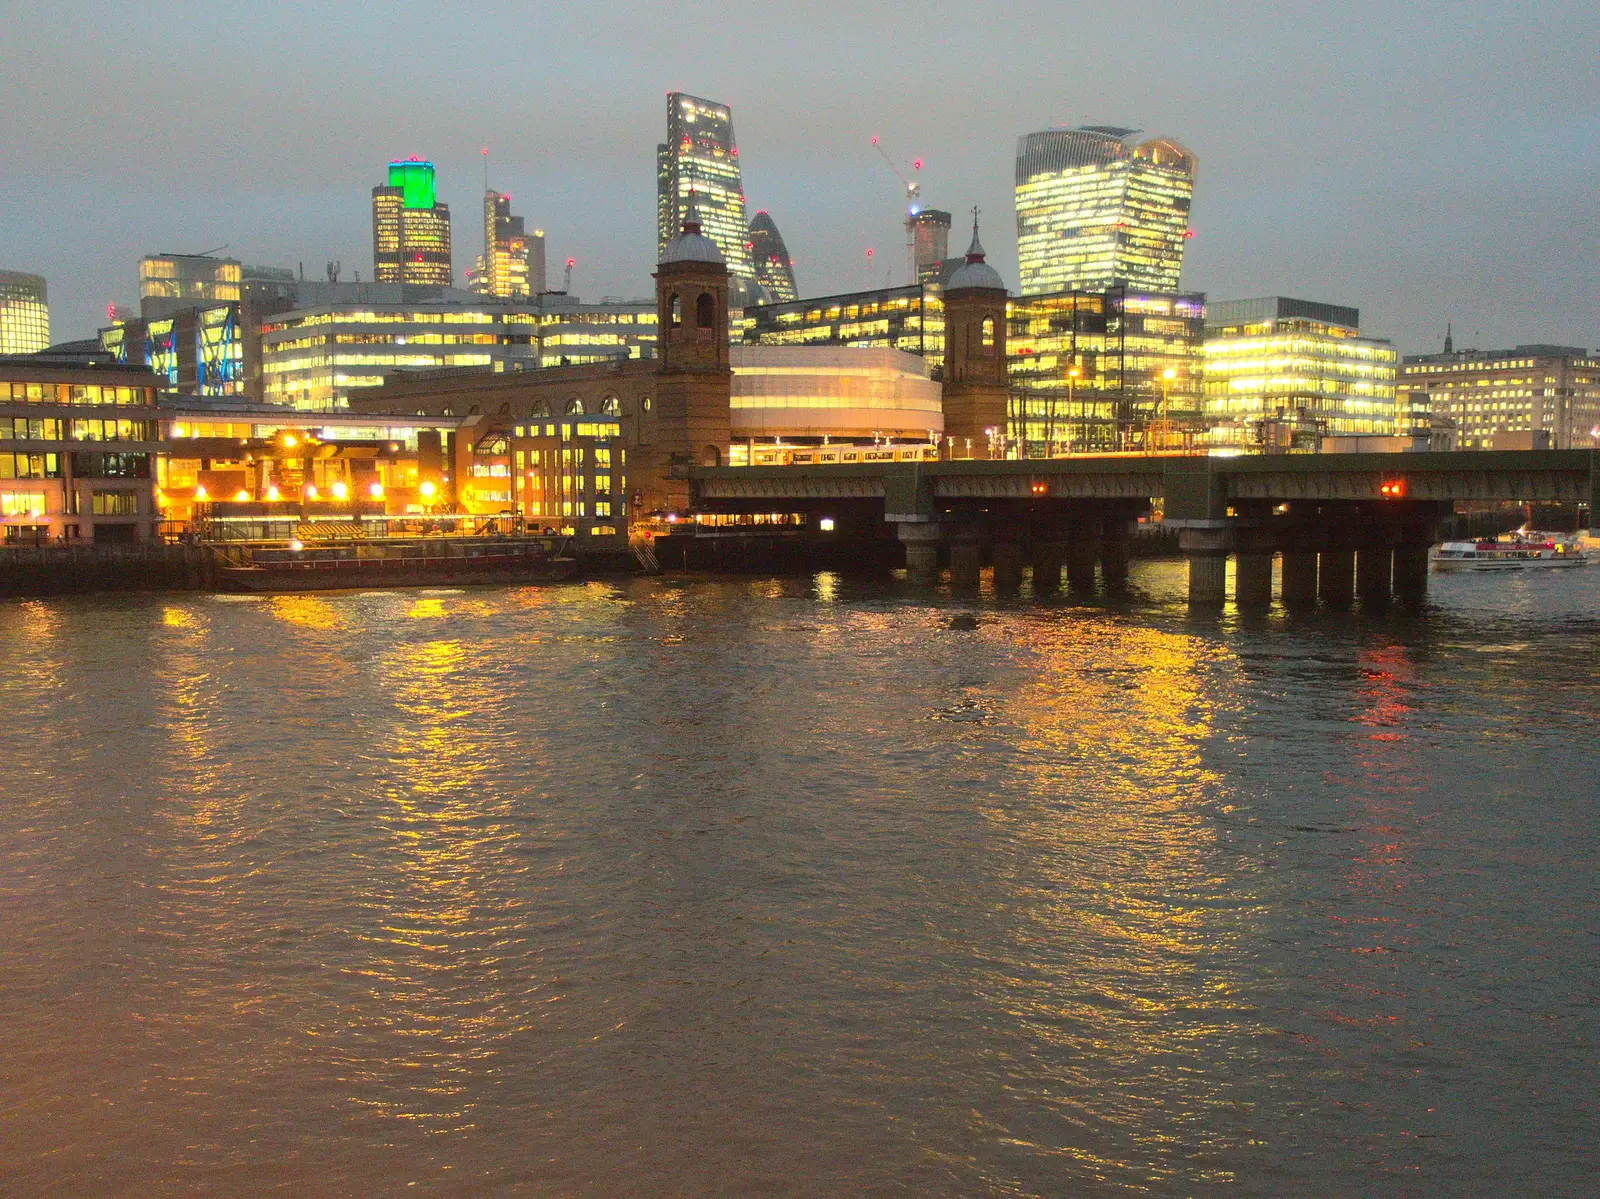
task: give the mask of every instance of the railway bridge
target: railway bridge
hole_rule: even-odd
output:
[[[1226,598],[1226,558],[1236,556],[1235,599],[1241,610],[1262,610],[1272,603],[1272,558],[1282,555],[1281,597],[1286,606],[1348,607],[1354,599],[1419,601],[1426,593],[1428,554],[1440,523],[1457,502],[1502,501],[1586,505],[1591,526],[1600,525],[1600,452],[1588,450],[1441,453],[1215,456],[1119,454],[1044,460],[989,460],[690,469],[690,506],[695,513],[804,512],[811,524],[847,541],[899,538],[912,578],[932,579],[945,548],[955,583],[975,583],[984,556],[992,561],[998,587],[1020,583],[1024,562],[1031,562],[1036,590],[1058,589],[1065,569],[1069,587],[1110,586],[1126,581],[1132,528],[1138,518],[1157,510],[1164,525],[1176,529],[1189,567],[1189,600],[1196,606],[1220,605]]]

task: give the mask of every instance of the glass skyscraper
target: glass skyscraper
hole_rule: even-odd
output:
[[[1015,197],[1021,294],[1031,295],[1073,291],[1102,291],[1119,286],[1152,291],[1177,292],[1185,241],[1190,236],[1189,217],[1197,164],[1194,154],[1170,138],[1145,138],[1135,130],[1104,126],[1087,126],[1072,130],[1056,129],[1025,135],[1018,140],[1015,173]]]
[[[471,290],[479,294],[501,298],[525,299],[545,291],[542,230],[526,231],[523,218],[510,213],[511,196],[489,189],[484,195],[484,224],[485,254],[480,257],[472,278]],[[532,252],[535,241],[540,245],[536,264]]]
[[[658,218],[658,257],[664,253],[668,242],[681,231],[691,190],[695,193],[695,206],[702,233],[716,245],[727,265],[733,295],[730,302],[739,305],[755,280],[750,247],[745,201],[729,107],[676,91],[667,96],[667,138],[657,150]]]
[[[46,280],[40,276],[22,272],[0,271],[0,354],[29,354],[45,349],[50,343],[49,319]]]
[[[766,211],[757,211],[749,226],[749,242],[755,281],[764,290],[760,298],[764,302],[788,302],[797,299],[798,294],[793,271],[793,261],[773,220]]]
[[[374,256],[374,280],[381,283],[402,283],[450,286],[452,281],[451,225],[448,206],[437,202],[434,164],[414,159],[389,163],[387,185],[372,189]]]

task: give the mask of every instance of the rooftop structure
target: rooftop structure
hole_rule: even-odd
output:
[[[180,309],[205,304],[236,302],[241,299],[242,267],[238,260],[211,256],[163,253],[142,258],[139,264],[140,312],[145,319],[169,316]]]
[[[389,163],[387,185],[372,188],[374,263],[374,279],[381,283],[405,283],[449,286],[453,281],[450,218],[448,206],[437,201],[434,164],[414,158]]]

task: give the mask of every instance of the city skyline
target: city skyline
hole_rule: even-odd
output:
[[[1023,8],[977,38],[950,11],[934,13],[928,70],[943,83],[922,103],[901,94],[908,70],[892,63],[855,71],[880,54],[891,25],[869,14],[845,21],[836,61],[823,69],[800,54],[761,72],[737,64],[730,48],[760,25],[750,14],[730,15],[696,54],[672,47],[667,16],[641,16],[618,36],[617,53],[632,70],[575,89],[576,62],[496,107],[460,81],[466,52],[442,45],[442,93],[418,99],[378,77],[377,62],[425,38],[418,22],[397,19],[379,43],[363,38],[342,6],[330,6],[329,49],[350,63],[339,93],[351,119],[328,123],[324,103],[277,106],[259,131],[244,113],[265,85],[264,64],[295,73],[253,14],[237,24],[243,63],[215,118],[242,132],[219,165],[155,163],[129,148],[124,121],[65,63],[111,61],[114,45],[57,46],[27,13],[4,36],[63,69],[47,94],[0,84],[30,119],[1,134],[11,167],[1,185],[0,267],[47,277],[56,339],[90,335],[110,303],[134,299],[138,257],[159,251],[201,251],[226,244],[232,258],[318,273],[324,260],[367,261],[373,164],[416,153],[438,163],[441,199],[470,214],[480,203],[480,147],[491,146],[497,183],[548,236],[557,259],[577,258],[573,290],[587,296],[644,294],[652,257],[653,156],[663,92],[679,87],[737,108],[746,191],[776,214],[810,294],[858,289],[870,283],[861,254],[873,245],[881,269],[900,260],[902,195],[867,141],[879,132],[900,151],[924,155],[924,202],[943,208],[985,207],[991,260],[1016,286],[1016,244],[1007,232],[1014,138],[1047,126],[1113,122],[1177,137],[1206,163],[1181,285],[1217,298],[1306,293],[1361,307],[1368,326],[1406,353],[1438,349],[1448,319],[1463,346],[1550,340],[1591,345],[1600,290],[1591,261],[1597,202],[1581,181],[1593,173],[1595,119],[1570,47],[1586,43],[1597,22],[1579,8],[1551,5],[1519,23],[1489,15],[1476,38],[1496,41],[1494,57],[1446,54],[1464,35],[1402,9],[1364,14],[1339,26],[1300,16],[1271,31],[1233,30],[1221,9],[1202,8],[1169,30],[1181,40],[1134,45],[1132,27],[1110,16],[1082,17],[1099,50],[1071,49],[1053,32],[1016,36],[1034,14]],[[1366,45],[1374,69],[1364,89],[1312,72],[1316,38],[1332,48]],[[122,72],[162,96],[158,72],[199,34],[190,30]],[[510,58],[529,47],[512,36],[481,69],[511,78]],[[567,48],[588,26],[568,13],[548,33]],[[75,151],[88,165],[61,170],[57,150]],[[792,39],[813,46],[815,31],[785,27]],[[1236,99],[1241,77],[1262,100]],[[1498,82],[1537,62],[1515,87]]]

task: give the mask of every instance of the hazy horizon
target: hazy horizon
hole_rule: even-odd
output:
[[[1413,353],[1437,349],[1449,320],[1459,345],[1597,344],[1600,102],[1591,59],[1600,19],[1587,5],[1545,3],[1511,15],[1492,5],[1384,4],[1274,12],[1269,25],[1210,1],[1141,24],[1122,14],[1025,4],[982,14],[935,3],[910,18],[893,6],[791,5],[779,16],[703,3],[646,11],[601,3],[579,13],[517,4],[487,14],[464,6],[292,4],[242,12],[181,3],[164,10],[157,37],[131,30],[126,7],[97,4],[18,12],[0,34],[12,70],[0,86],[13,118],[0,133],[0,266],[48,278],[54,340],[90,336],[110,303],[137,303],[136,264],[141,254],[226,248],[232,258],[321,275],[328,259],[371,278],[370,193],[389,159],[417,154],[438,164],[440,198],[452,207],[456,279],[481,249],[482,146],[490,147],[490,180],[546,238],[553,283],[567,255],[577,258],[573,290],[585,298],[649,295],[655,254],[655,147],[664,132],[666,91],[684,90],[731,105],[750,211],[769,210],[794,256],[802,296],[904,282],[901,188],[869,143],[875,133],[901,158],[923,157],[923,202],[955,213],[952,252],[965,247],[972,204],[980,205],[989,258],[1014,290],[1017,282],[1011,167],[1017,136],[1054,125],[1120,124],[1180,139],[1199,156],[1193,227],[1181,284],[1220,300],[1278,293],[1360,307],[1364,330]]]

